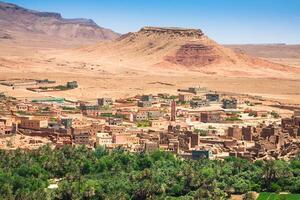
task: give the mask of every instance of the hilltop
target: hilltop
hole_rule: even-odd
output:
[[[0,0],[0,42],[20,45],[44,47],[51,46],[57,47],[58,46],[73,46],[83,44],[90,44],[100,40],[110,40],[119,37],[119,34],[114,32],[111,30],[98,26],[92,19],[65,19],[59,13],[45,12],[41,12],[27,9],[14,4],[2,2]]]
[[[210,74],[215,74],[231,76],[282,76],[283,72],[286,75],[294,75],[299,72],[299,69],[280,64],[275,63],[262,59],[249,56],[241,52],[237,52],[231,49],[218,44],[207,36],[200,29],[194,29],[159,27],[142,27],[140,31],[123,35],[114,41],[108,42],[100,42],[97,44],[81,48],[71,53],[75,55],[79,53],[78,57],[90,58],[94,60],[104,60],[108,59],[117,61],[123,63],[123,65],[147,71],[156,69],[197,71]]]

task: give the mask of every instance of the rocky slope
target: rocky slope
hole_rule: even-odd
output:
[[[31,10],[9,3],[0,2],[0,39],[2,42],[6,42],[10,40],[15,40],[18,42],[23,42],[31,44],[31,41],[46,43],[64,42],[72,44],[81,44],[92,43],[101,40],[110,40],[118,37],[120,35],[108,29],[100,27],[94,22],[88,19],[64,19],[59,13],[41,12]]]
[[[249,56],[241,52],[237,52],[218,44],[206,36],[201,30],[197,29],[171,28],[151,27],[143,27],[140,31],[123,35],[115,41],[109,42],[101,42],[95,45],[79,49],[80,54],[87,58],[104,60],[107,58],[111,60],[118,60],[124,66],[133,65],[137,65],[140,70],[148,66],[153,69],[157,68],[164,69],[181,69],[196,71],[201,71],[205,73],[240,76],[249,76],[254,75],[261,76],[268,75],[279,72],[279,74],[288,72],[294,73],[299,72],[299,69],[279,64],[273,63],[269,61]]]

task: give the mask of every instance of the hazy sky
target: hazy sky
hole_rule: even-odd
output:
[[[64,18],[88,18],[92,19],[99,25],[113,30],[120,33],[130,32],[139,30],[143,26],[169,26],[199,28],[203,30],[208,36],[217,41],[224,44],[235,43],[287,43],[300,44],[300,0],[6,0],[27,8],[42,11],[60,12]]]

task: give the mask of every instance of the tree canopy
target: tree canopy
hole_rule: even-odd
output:
[[[297,158],[289,162],[280,160],[270,161],[258,161],[253,163],[242,159],[229,157],[224,160],[185,160],[170,153],[159,151],[135,154],[127,152],[120,148],[109,153],[105,148],[99,147],[94,150],[90,150],[83,146],[77,147],[66,146],[60,149],[53,150],[48,145],[37,150],[29,151],[20,150],[10,151],[0,151],[0,199],[65,199],[131,199],[135,200],[152,199],[226,199],[232,194],[241,194],[250,191],[263,192],[261,191],[276,192],[283,191],[295,193],[300,193],[300,159]],[[58,180],[58,189],[48,189],[49,184],[54,183],[54,179]]]

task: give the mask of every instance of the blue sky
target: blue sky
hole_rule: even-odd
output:
[[[64,18],[88,18],[92,19],[99,25],[113,30],[117,32],[122,33],[137,31],[144,26],[169,26],[199,28],[203,30],[209,37],[223,44],[242,43],[283,43],[300,44],[300,0],[7,0],[6,2],[14,3],[24,7],[36,10],[43,11],[60,12]]]

